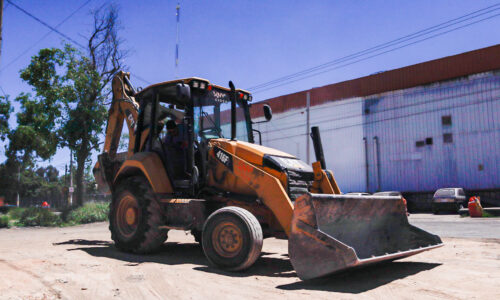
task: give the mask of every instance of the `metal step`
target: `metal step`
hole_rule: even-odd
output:
[[[189,180],[174,180],[173,183],[174,187],[177,188],[190,188],[191,184],[191,181]]]

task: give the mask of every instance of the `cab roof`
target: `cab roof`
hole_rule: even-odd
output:
[[[152,97],[155,92],[159,94],[161,102],[165,102],[161,100],[168,98],[171,103],[176,104],[175,102],[179,102],[178,104],[187,104],[179,101],[176,96],[176,85],[179,83],[183,83],[191,86],[191,83],[195,81],[204,82],[208,88],[209,84],[213,89],[225,91],[230,92],[229,88],[213,84],[209,80],[197,77],[190,77],[188,78],[178,79],[154,84],[150,85],[138,92],[133,96],[136,98],[143,98]],[[250,92],[242,89],[236,89],[237,94],[239,92],[250,95]]]

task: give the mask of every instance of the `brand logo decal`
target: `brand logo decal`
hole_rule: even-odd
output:
[[[233,169],[233,164],[231,155],[228,154],[228,153],[221,149],[217,147],[215,149],[214,147],[215,156],[218,160],[228,168],[231,170]]]
[[[211,95],[216,102],[221,103],[225,103],[229,102],[229,98],[227,94],[219,91],[213,91],[212,90]]]

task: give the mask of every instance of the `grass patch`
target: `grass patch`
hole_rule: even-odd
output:
[[[9,227],[9,222],[16,226],[67,226],[97,222],[108,221],[109,203],[86,203],[81,207],[64,209],[60,216],[55,214],[48,209],[32,207],[30,208],[11,208],[7,214],[0,214],[0,228]]]
[[[96,222],[107,221],[108,219],[109,207],[109,203],[87,203],[82,206],[68,212],[67,213],[64,219],[68,222],[72,224],[84,224]]]
[[[18,226],[58,226],[62,225],[62,221],[60,217],[54,214],[47,209],[43,208],[39,208],[31,207],[33,208],[28,208],[22,211],[19,221],[15,224]]]
[[[482,217],[492,218],[493,217],[499,217],[486,211],[483,211]]]
[[[8,215],[0,215],[0,228],[7,228],[9,227],[9,223],[10,219]]]

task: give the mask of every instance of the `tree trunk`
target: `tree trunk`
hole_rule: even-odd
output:
[[[77,167],[75,176],[76,186],[75,195],[74,193],[76,206],[81,206],[83,205],[84,195],[84,180],[85,162],[87,158],[88,154],[86,153],[81,153],[85,151],[81,151],[81,150],[77,152]]]

